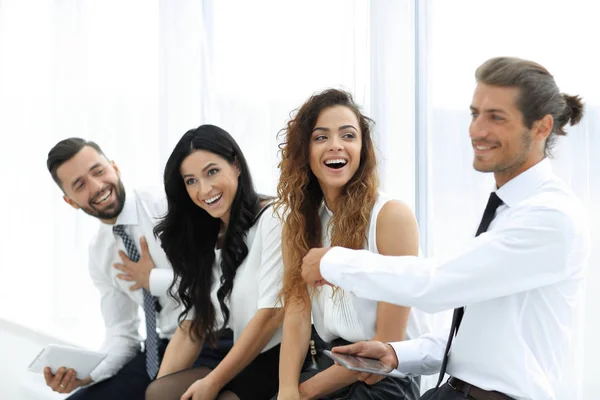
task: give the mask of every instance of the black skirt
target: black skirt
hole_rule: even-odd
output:
[[[372,386],[360,381],[354,383],[326,396],[321,398],[325,400],[339,400],[343,399],[352,400],[382,400],[386,399],[403,400],[416,400],[420,398],[420,377],[412,377],[400,378],[388,376]],[[304,370],[301,374],[300,382],[306,381],[334,364],[333,360],[323,354],[323,350],[339,346],[347,345],[352,343],[339,338],[329,343],[324,342],[318,336],[313,328],[311,339],[317,343],[317,363],[311,363],[309,358],[305,363]],[[311,368],[307,368],[307,362],[311,364]]]
[[[234,393],[242,400],[260,400],[269,399],[276,395],[278,390],[279,376],[279,362],[280,344],[260,354],[243,370],[224,387],[222,391],[230,391]]]

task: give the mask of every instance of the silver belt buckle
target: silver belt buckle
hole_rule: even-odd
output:
[[[456,391],[458,391],[458,389],[452,385],[451,381],[452,379],[452,377],[450,377],[447,382],[450,387]]]

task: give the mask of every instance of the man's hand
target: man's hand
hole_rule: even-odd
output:
[[[331,285],[331,284],[324,280],[320,272],[320,264],[321,260],[324,256],[329,250],[329,248],[316,248],[310,250],[303,259],[302,270],[302,277],[306,283],[310,286],[314,287],[318,287],[322,286],[326,284]]]
[[[140,245],[141,253],[139,261],[135,262],[128,258],[126,254],[121,250],[119,250],[119,255],[122,261],[122,263],[113,264],[113,267],[122,272],[116,276],[121,280],[136,282],[130,288],[131,291],[143,288],[150,291],[149,283],[151,270],[154,268],[154,264],[149,252],[148,245],[145,237],[140,237]]]
[[[398,364],[398,360],[395,352],[391,345],[378,341],[363,341],[344,346],[334,347],[331,352],[347,354],[369,358],[378,359],[385,364],[394,368],[397,368]],[[372,374],[363,372],[357,372],[357,379],[371,385],[375,384],[386,377],[385,375]]]
[[[72,369],[67,369],[64,367],[59,368],[56,374],[54,376],[48,366],[44,370],[44,377],[47,385],[54,391],[58,393],[70,393],[77,388],[88,385],[92,382],[91,376],[81,380],[76,378],[76,372]]]

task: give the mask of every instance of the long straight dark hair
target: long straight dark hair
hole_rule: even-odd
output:
[[[216,323],[215,307],[211,303],[210,295],[212,285],[217,283],[212,281],[212,271],[215,258],[215,248],[222,220],[213,217],[192,202],[186,190],[180,170],[181,165],[186,157],[198,150],[205,150],[222,157],[230,163],[236,163],[240,171],[237,191],[230,209],[230,218],[221,249],[221,264],[222,274],[217,296],[226,326],[228,322],[230,313],[225,301],[230,296],[237,269],[248,254],[248,249],[245,241],[248,230],[254,223],[263,197],[258,195],[254,188],[247,162],[241,150],[231,135],[221,128],[211,125],[203,125],[185,133],[175,147],[166,164],[164,175],[164,183],[168,206],[167,213],[154,229],[154,234],[158,237],[175,273],[175,278],[169,289],[170,295],[183,304],[184,309],[179,316],[180,324],[193,308],[195,313],[191,328],[192,340],[206,340],[210,343],[215,343],[219,333]]]

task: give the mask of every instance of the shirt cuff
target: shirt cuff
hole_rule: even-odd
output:
[[[173,271],[169,269],[157,268],[153,268],[150,273],[149,284],[150,293],[154,296],[165,296],[173,280]]]
[[[398,362],[397,370],[407,375],[414,375],[414,371],[419,371],[423,369],[423,355],[420,348],[420,341],[418,340],[407,340],[399,342],[393,342],[389,343],[395,351]]]
[[[353,250],[346,249],[341,247],[334,247],[328,251],[320,261],[320,272],[322,277],[328,282],[337,286],[341,286],[342,276],[344,270],[343,265],[344,264],[343,260],[347,257],[352,257]]]
[[[106,368],[102,368],[102,364],[100,364],[90,375],[92,382],[88,385],[85,387],[94,385],[110,378],[114,375],[109,373],[104,369]]]

